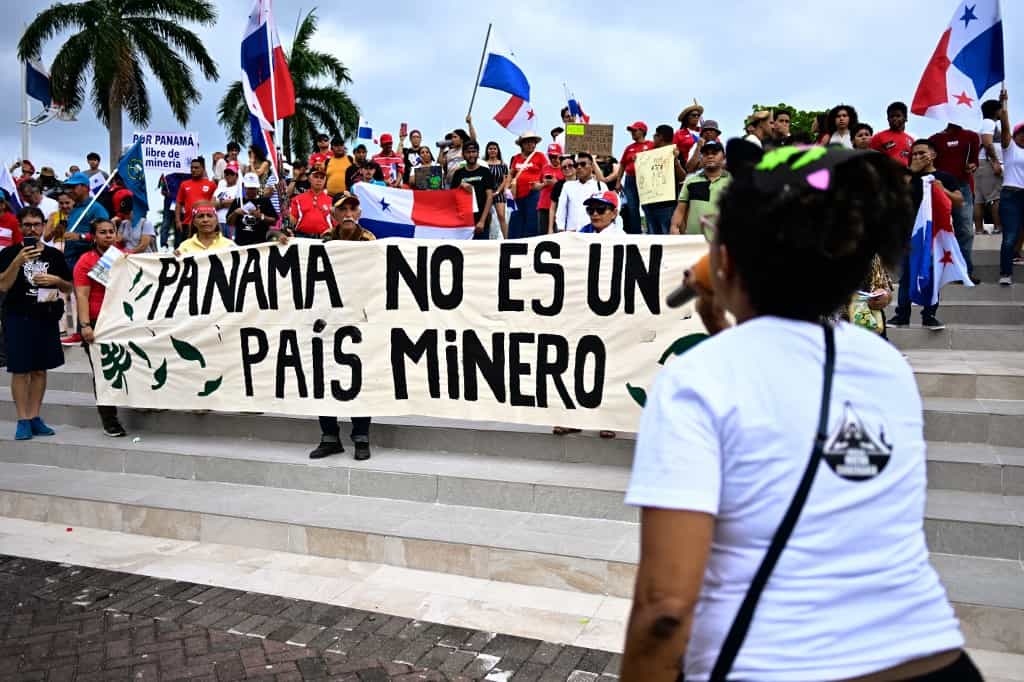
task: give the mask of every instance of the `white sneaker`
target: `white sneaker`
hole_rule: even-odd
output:
[[[1013,283],[1011,275],[1004,275],[999,278],[999,284],[1003,286],[1011,286]]]

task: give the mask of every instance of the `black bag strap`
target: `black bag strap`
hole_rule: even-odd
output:
[[[825,340],[825,359],[823,387],[818,426],[810,459],[794,496],[755,575],[725,639],[710,677],[710,682],[725,682],[751,625],[755,610],[761,595],[794,529],[808,496],[822,457],[827,435],[828,421],[835,361],[835,349],[834,330],[830,324],[824,323],[823,327]]]

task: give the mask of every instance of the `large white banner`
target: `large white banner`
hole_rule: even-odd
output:
[[[191,161],[199,155],[199,145],[197,133],[191,132],[159,132],[147,131],[133,133],[132,144],[141,139],[143,143],[143,162],[146,170],[152,170],[158,173],[189,173]]]
[[[700,237],[625,236],[610,240],[571,232],[555,236],[513,241],[451,241],[392,239],[368,242],[318,242],[299,239],[287,246],[270,244],[179,258],[151,255],[125,257],[114,265],[92,348],[98,403],[124,406],[349,416],[415,415],[617,430],[635,430],[647,389],[660,366],[696,342],[703,327],[690,308],[667,309],[663,299],[707,248]]]

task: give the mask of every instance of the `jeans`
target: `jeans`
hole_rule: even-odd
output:
[[[646,217],[648,234],[653,235],[666,235],[670,233],[670,228],[671,220],[675,210],[676,202],[666,203],[666,206],[648,205],[644,205],[644,212]]]
[[[162,218],[159,234],[159,247],[165,247],[169,246],[169,242],[171,231],[174,227],[175,223],[174,218],[174,211],[168,209],[163,211]]]
[[[952,220],[956,238],[967,266],[968,273],[972,274],[974,269],[972,255],[974,236],[974,199],[970,184],[965,182],[953,189],[959,189],[964,199],[963,205],[958,209],[952,210]]]
[[[1014,251],[1017,240],[1024,229],[1024,189],[1013,188],[1004,186],[1000,193],[999,214],[1002,225],[1002,239],[1000,253],[1000,276],[1012,276]]]
[[[540,190],[534,190],[524,197],[516,199],[516,210],[509,219],[509,239],[537,236],[538,232],[538,216],[537,205],[539,200]]]
[[[911,311],[910,290],[910,256],[908,252],[904,257],[901,269],[897,299],[896,317],[909,320]],[[923,307],[921,313],[923,318],[934,317],[938,308],[938,303]]]
[[[322,416],[318,417],[323,439],[340,442],[340,430],[338,419],[332,416]],[[371,417],[352,417],[351,422],[352,426],[351,435],[353,442],[368,442],[369,429],[371,421]]]
[[[641,210],[638,189],[635,175],[624,175],[623,189],[626,196],[625,204],[622,208],[621,213],[625,232],[631,234],[642,234]]]

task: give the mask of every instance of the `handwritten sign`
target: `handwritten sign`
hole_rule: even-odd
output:
[[[607,240],[573,232],[551,237],[510,241],[390,239],[362,242],[297,240],[289,245],[267,244],[185,256],[133,255],[115,262],[92,347],[99,404],[152,408],[176,405],[223,411],[259,411],[306,415],[472,415],[473,419],[596,429],[635,430],[647,392],[659,368],[690,346],[703,327],[696,317],[664,306],[665,296],[707,248],[702,237],[624,236]]]
[[[596,155],[613,156],[613,125],[607,124],[568,124],[565,131],[566,149],[566,154],[572,154],[580,152],[589,152]]]
[[[662,147],[640,153],[636,157],[635,166],[638,191],[641,205],[674,200],[676,196],[674,145],[667,145]]]
[[[199,155],[199,144],[197,134],[192,132],[157,132],[147,131],[133,133],[132,144],[141,139],[143,147],[143,160],[146,170],[152,169],[161,173],[189,173],[191,161]]]

